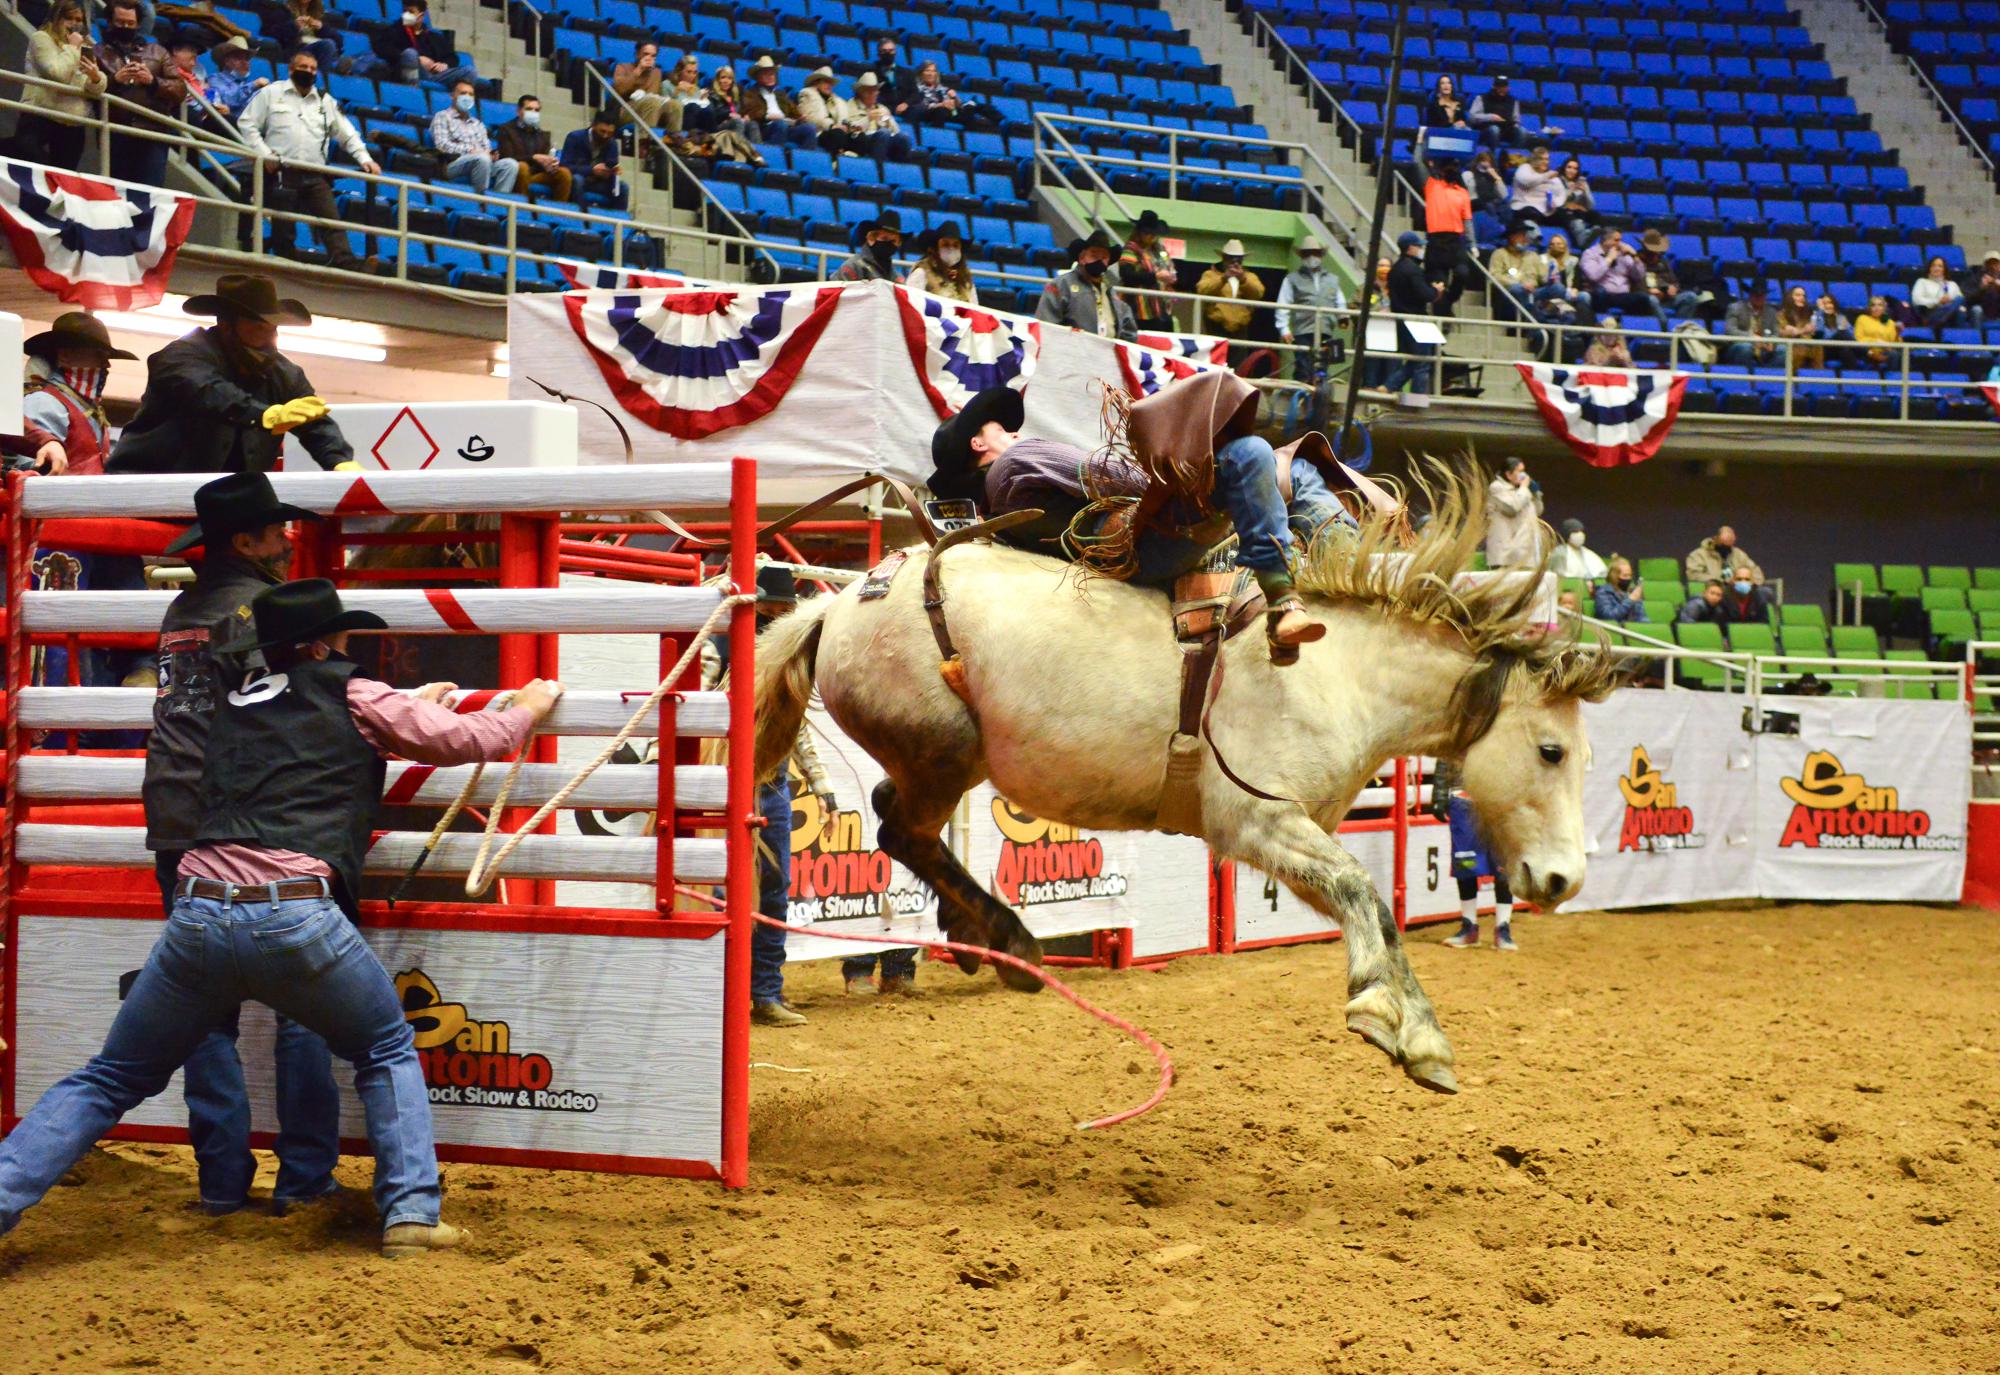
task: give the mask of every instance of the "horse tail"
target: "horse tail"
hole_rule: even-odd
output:
[[[755,657],[755,771],[760,782],[781,769],[795,745],[814,685],[816,654],[825,616],[837,598],[825,595],[803,605],[801,609],[771,623],[759,637]]]

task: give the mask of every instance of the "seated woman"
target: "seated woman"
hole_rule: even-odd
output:
[[[1911,307],[1923,324],[1934,329],[1960,326],[1968,323],[1968,311],[1960,285],[1951,277],[1947,261],[1941,256],[1933,256],[1926,265],[1925,275],[1912,284],[1910,296]],[[1969,326],[1976,328],[1981,324],[1981,312],[1974,308],[1969,313]]]

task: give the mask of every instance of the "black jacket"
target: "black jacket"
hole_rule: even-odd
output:
[[[278,355],[262,377],[246,381],[235,376],[213,328],[197,330],[157,351],[148,360],[148,380],[137,415],[124,429],[107,462],[108,473],[177,473],[270,471],[277,465],[284,439],[263,428],[262,417],[268,406],[314,394],[312,384],[292,361]],[[352,451],[336,423],[328,416],[294,431],[308,452],[325,469],[353,459]]]
[[[401,53],[414,47],[420,56],[452,66],[457,65],[454,38],[446,32],[427,26],[415,31],[413,43],[411,33],[398,22],[376,29],[370,41],[371,50],[379,57],[392,63],[399,63]]]
[[[551,153],[551,134],[544,128],[528,128],[517,118],[493,130],[499,157],[514,160],[521,165],[523,175],[536,169],[529,162],[533,156]]]
[[[200,564],[195,581],[177,595],[164,614],[158,646],[158,689],[153,711],[153,728],[147,744],[143,790],[148,849],[176,852],[190,847],[199,819],[200,785],[212,718],[222,697],[239,684],[253,656],[217,654],[215,645],[239,637],[252,626],[250,599],[276,581],[254,566],[232,556],[211,554]]]
[[[1392,266],[1388,277],[1389,311],[1401,315],[1429,315],[1438,297],[1427,276],[1424,258],[1404,254]],[[1415,344],[1403,322],[1398,321],[1398,352],[1415,352]]]

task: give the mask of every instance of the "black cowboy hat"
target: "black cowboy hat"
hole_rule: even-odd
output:
[[[310,326],[313,318],[306,306],[296,299],[280,298],[271,278],[257,274],[224,274],[218,278],[213,292],[188,298],[183,307],[185,313],[198,316],[245,315],[281,325]]]
[[[850,232],[850,242],[857,247],[864,243],[868,234],[878,230],[893,232],[899,235],[904,233],[903,224],[897,212],[891,208],[883,208],[874,219],[864,221],[853,226]]]
[[[254,624],[253,639],[220,645],[215,652],[234,654],[306,642],[348,630],[386,630],[387,622],[374,612],[344,609],[334,584],[330,580],[315,578],[289,582],[261,591],[251,602]]]
[[[59,316],[46,331],[27,340],[22,350],[29,355],[52,359],[57,349],[66,347],[88,349],[101,353],[108,359],[135,359],[136,355],[112,345],[105,325],[93,315],[82,311],[72,311]]]
[[[1101,228],[1093,231],[1090,235],[1072,240],[1068,247],[1068,257],[1074,262],[1084,251],[1093,248],[1103,249],[1108,252],[1115,251],[1107,233]]]
[[[271,525],[297,520],[320,520],[319,514],[278,501],[268,478],[262,471],[227,475],[207,483],[194,493],[197,521],[167,546],[163,552],[174,555],[197,545],[220,544],[235,534],[256,531]]]
[[[1143,210],[1131,229],[1131,236],[1147,233],[1163,234],[1169,231],[1169,227],[1154,208],[1149,207]]]
[[[1517,233],[1528,233],[1532,236],[1538,232],[1540,227],[1536,221],[1531,220],[1524,216],[1517,216],[1509,220],[1504,230],[1503,237],[1511,237]]]
[[[915,256],[922,257],[930,255],[942,240],[951,239],[964,243],[966,238],[959,223],[955,221],[948,221],[932,229],[927,229],[918,234],[910,246]]]
[[[1005,430],[1018,431],[1024,420],[1024,403],[1021,393],[1009,387],[995,387],[977,393],[956,415],[935,429],[932,444],[934,469],[927,484],[936,496],[949,499],[975,498],[982,484],[969,443],[989,422],[998,422]]]
[[[758,568],[756,574],[756,600],[759,605],[773,604],[796,606],[798,599],[795,574],[789,568],[772,565],[765,565]]]

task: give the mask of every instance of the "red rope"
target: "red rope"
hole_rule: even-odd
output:
[[[1154,1092],[1141,1104],[1101,1118],[1077,1124],[1079,1130],[1101,1129],[1135,1119],[1157,1107],[1165,1098],[1174,1080],[1174,1068],[1169,1053],[1154,1037],[1136,1025],[1089,1002],[1054,975],[1036,965],[1006,953],[949,940],[926,940],[909,937],[864,935],[789,924],[760,913],[752,913],[756,921],[779,929],[831,939],[896,947],[919,946],[928,949],[971,954],[1027,972],[1082,1011],[1121,1032],[1145,1049],[1159,1066],[1160,1076]],[[721,907],[721,903],[705,893],[676,885],[681,894]]]

